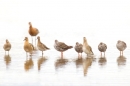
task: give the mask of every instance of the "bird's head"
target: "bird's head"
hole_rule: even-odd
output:
[[[87,42],[87,41],[86,37],[83,37],[83,41],[86,42]]]
[[[6,43],[9,43],[8,39],[6,39]]]
[[[57,41],[59,40],[55,40],[55,43],[59,42]]]
[[[40,37],[40,36],[38,36],[37,38],[39,41]]]
[[[31,25],[32,25],[30,21],[28,24]]]
[[[80,43],[76,42],[76,46],[77,45]]]
[[[28,41],[28,37],[25,37],[24,41]]]
[[[100,42],[101,46],[103,43],[104,42]]]
[[[118,40],[117,43],[120,43],[121,41],[122,40]]]

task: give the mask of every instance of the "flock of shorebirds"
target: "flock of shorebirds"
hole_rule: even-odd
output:
[[[36,43],[36,37],[39,33],[39,30],[36,28],[32,26],[31,22],[29,22],[29,28],[28,33],[31,35],[32,39],[32,43],[29,43],[29,41],[28,37],[25,37],[24,42],[25,40],[24,45],[23,47],[26,53],[26,56],[28,56],[27,52],[28,54],[29,52],[32,56],[32,52],[34,51],[33,41],[33,37],[35,37],[35,45]],[[91,47],[88,43],[86,37],[83,37],[83,44],[82,44],[78,42],[76,42],[75,47],[74,46],[76,52],[78,53],[78,57],[81,58],[82,58],[82,54],[83,52],[87,54],[87,56],[91,55],[95,55],[94,54]],[[65,42],[60,42],[57,40],[55,40],[54,47],[57,51],[61,52],[61,58],[63,58],[63,52],[68,50],[69,49],[73,48],[73,46],[70,46],[64,43]],[[120,56],[123,56],[123,52],[126,48],[127,46],[125,42],[120,40],[118,40],[116,46],[117,48],[120,52]],[[43,55],[43,51],[49,50],[51,48],[49,48],[44,44],[41,42],[40,37],[39,35],[37,38],[38,42],[37,40],[37,46],[38,50],[42,51],[42,57]],[[107,49],[107,45],[104,43],[102,42],[98,45],[98,49],[101,53],[101,58],[102,56],[102,52],[104,52],[104,56],[105,58],[105,53]],[[5,51],[5,54],[7,50],[8,51],[8,55],[11,48],[11,44],[8,40],[7,38],[6,41],[6,42],[3,47]],[[80,54],[81,52],[81,56]]]

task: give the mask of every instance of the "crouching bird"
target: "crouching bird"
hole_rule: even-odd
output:
[[[101,42],[100,43],[98,46],[98,49],[101,53],[101,58],[102,56],[102,52],[104,52],[104,58],[105,56],[105,52],[107,48],[107,45],[105,43]]]
[[[82,55],[83,49],[82,50],[83,46],[83,45],[77,42],[76,41],[75,50],[78,54],[78,59],[80,56],[82,59]],[[79,53],[81,53],[81,57],[80,55]]]
[[[61,58],[63,58],[63,52],[69,49],[73,48],[73,46],[69,46],[63,42],[59,42],[58,40],[55,40],[54,47],[57,51],[61,52]]]
[[[126,43],[124,41],[118,40],[116,46],[117,48],[120,52],[120,56],[123,56],[123,52],[127,47]]]

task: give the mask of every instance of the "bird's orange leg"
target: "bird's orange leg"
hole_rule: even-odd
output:
[[[61,52],[61,59],[63,59],[63,52]]]

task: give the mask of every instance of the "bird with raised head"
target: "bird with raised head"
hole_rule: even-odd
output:
[[[86,37],[83,37],[83,52],[87,54],[87,56],[90,55],[94,55],[94,54],[91,47],[88,43]]]
[[[29,30],[28,31],[32,38],[32,45],[33,43],[33,36],[35,36],[35,47],[36,45],[36,37],[39,33],[39,30],[37,28],[33,27],[31,22],[27,23],[29,24]]]
[[[43,55],[43,51],[49,50],[51,48],[49,48],[44,44],[40,41],[40,36],[38,36],[37,39],[38,39],[37,43],[37,47],[41,52],[42,50],[42,57]]]

